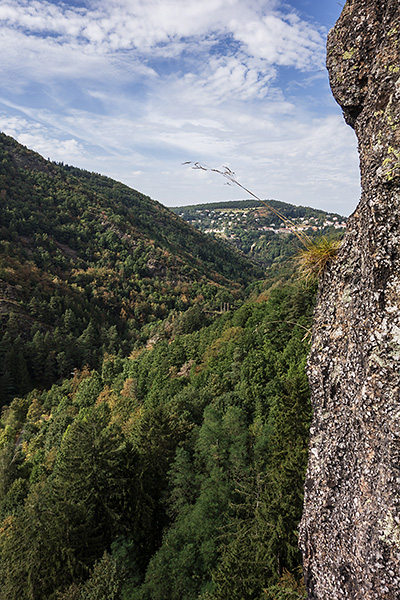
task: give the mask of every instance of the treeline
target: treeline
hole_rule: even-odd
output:
[[[0,590],[6,600],[213,600],[271,600],[278,597],[304,598],[297,570],[300,564],[296,532],[302,509],[303,480],[307,458],[307,440],[311,411],[304,367],[308,346],[307,337],[313,303],[313,292],[297,286],[272,289],[267,300],[248,303],[207,323],[195,305],[150,348],[136,350],[128,359],[109,353],[97,369],[77,369],[72,377],[46,391],[35,391],[15,400],[3,412],[0,425]]]

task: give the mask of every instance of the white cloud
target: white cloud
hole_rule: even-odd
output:
[[[62,140],[47,138],[40,134],[24,133],[20,133],[17,138],[20,143],[30,148],[33,147],[41,154],[47,158],[48,157],[52,160],[70,163],[77,160],[81,159],[83,155],[83,146],[75,139]]]
[[[21,132],[28,130],[32,140],[32,146],[46,156],[110,175],[146,193],[167,205],[201,202],[216,201],[226,198],[244,198],[244,193],[240,189],[228,188],[213,175],[207,174],[201,183],[190,174],[183,176],[182,162],[188,160],[204,162],[215,167],[228,163],[237,173],[241,181],[262,197],[274,198],[297,204],[306,204],[348,214],[354,207],[359,197],[358,176],[358,161],[354,133],[344,123],[339,115],[312,119],[306,115],[300,120],[294,106],[276,102],[274,107],[261,105],[257,113],[240,105],[236,111],[217,106],[187,114],[178,115],[180,107],[172,105],[163,113],[154,107],[138,122],[131,116],[116,113],[112,116],[95,115],[82,111],[72,111],[61,119],[50,114],[36,113],[38,121],[47,123],[45,131],[37,124],[29,129],[29,119],[17,125],[10,123],[8,132],[24,143],[27,138],[21,138]],[[71,146],[68,158],[65,154],[65,140],[75,140],[80,146]],[[63,137],[57,142],[57,134]]]
[[[218,104],[225,101],[246,101],[263,98],[268,94],[271,82],[275,76],[275,70],[262,64],[255,65],[253,61],[243,56],[226,56],[218,58],[212,58],[199,73],[188,73],[176,82],[175,93],[192,106],[200,105],[207,106]]]
[[[10,117],[0,114],[0,130],[13,137],[20,143],[29,148],[33,148],[44,157],[52,160],[73,163],[73,161],[81,160],[84,155],[84,149],[82,144],[73,138],[62,139],[58,136],[59,132],[51,131],[40,124],[20,117]]]
[[[98,53],[90,45],[82,46],[74,42],[67,45],[61,45],[54,39],[35,36],[27,36],[20,31],[0,30],[0,52],[4,58],[0,66],[0,72],[4,90],[22,93],[32,84],[44,85],[50,88],[53,83],[72,81],[82,86],[82,92],[86,93],[86,86],[95,83],[101,87],[108,86],[112,84],[120,85],[127,81],[134,81],[144,77],[151,78],[155,76],[154,71],[145,64],[133,59],[122,63],[120,57]]]
[[[43,1],[16,0],[12,3],[6,1],[0,8],[0,20],[6,28],[22,32],[28,37],[37,34],[60,45],[77,44],[82,51],[88,47],[94,47],[97,53],[133,49],[146,53],[159,44],[167,45],[188,37],[204,38],[213,34],[233,36],[234,40],[242,43],[250,54],[276,64],[290,65],[303,68],[319,61],[323,44],[323,38],[320,32],[294,14],[285,15],[273,9],[277,2],[267,2],[263,4],[263,14],[256,3],[244,3],[240,0],[163,0],[147,0],[115,4],[98,2],[92,4],[92,9],[72,8]]]
[[[293,66],[300,69],[304,69],[317,65],[321,66],[324,61],[324,50],[321,33],[310,25],[301,20],[295,15],[289,15],[285,18],[273,14],[269,14],[260,19],[245,22],[235,21],[230,24],[236,38],[245,43],[250,54],[264,59],[273,64],[288,66]]]
[[[320,32],[293,14],[285,15],[277,11],[277,1],[271,0],[266,2],[234,0],[129,0],[125,2],[92,2],[91,8],[78,8],[37,0],[6,0],[0,8],[0,51],[2,58],[0,73],[4,88],[18,94],[31,93],[32,86],[42,86],[42,93],[59,105],[59,110],[72,101],[78,106],[96,95],[99,100],[111,89],[117,96],[126,93],[130,98],[135,95],[134,85],[147,87],[146,92],[158,94],[154,84],[173,91],[191,105],[203,105],[235,100],[245,102],[264,98],[273,91],[271,85],[276,75],[275,64],[302,68],[319,66],[323,47],[323,39]],[[165,60],[173,60],[174,77],[165,68]],[[70,94],[72,84],[77,87],[74,94]]]

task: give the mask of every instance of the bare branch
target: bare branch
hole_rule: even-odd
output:
[[[300,241],[306,248],[312,243],[311,238],[304,232],[298,230],[294,222],[289,219],[278,210],[271,206],[239,182],[236,178],[236,174],[228,166],[224,166],[220,169],[209,167],[204,165],[199,162],[185,161],[184,165],[190,164],[194,170],[200,170],[214,172],[228,179],[228,185],[235,184],[251,196],[264,205],[283,222],[286,226]]]

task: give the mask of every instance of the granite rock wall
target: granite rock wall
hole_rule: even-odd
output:
[[[314,413],[310,436],[310,456],[305,488],[305,505],[300,531],[300,544],[303,554],[308,600],[400,600],[400,4],[399,0],[347,0],[340,18],[328,37],[327,63],[332,91],[342,110],[347,123],[355,130],[359,144],[362,197],[356,210],[349,220],[347,232],[337,259],[322,277],[315,314],[312,347],[308,367]]]

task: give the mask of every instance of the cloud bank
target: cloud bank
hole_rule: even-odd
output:
[[[204,178],[204,194],[197,190],[199,178],[193,173],[183,175],[179,164],[186,160],[200,160],[217,165],[229,163],[234,170],[242,172],[247,183],[263,188],[262,195],[300,203],[308,203],[332,209],[348,213],[359,194],[356,178],[343,176],[350,162],[355,173],[357,162],[352,134],[343,124],[328,95],[324,70],[325,29],[278,0],[202,0],[95,0],[76,6],[61,2],[12,0],[3,2],[0,8],[0,50],[2,55],[0,105],[0,127],[23,143],[56,160],[62,160],[114,176],[169,205],[217,200],[240,195],[221,189],[221,183]],[[316,93],[321,94],[316,113],[306,105],[317,102]]]

